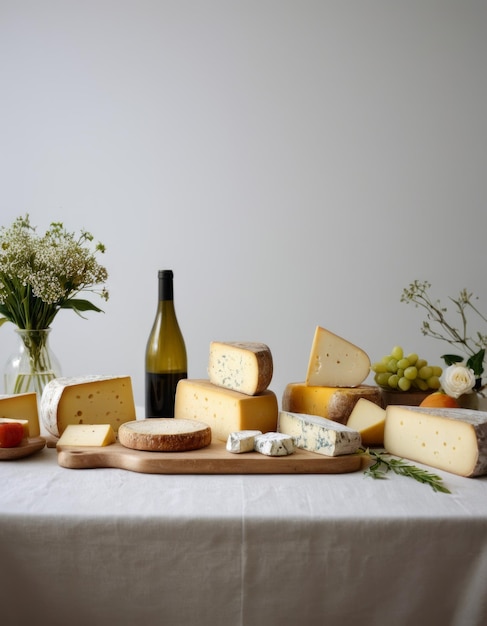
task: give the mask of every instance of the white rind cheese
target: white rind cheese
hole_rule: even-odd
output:
[[[50,434],[59,437],[69,424],[110,424],[116,433],[122,423],[136,419],[136,413],[131,380],[130,376],[88,376],[86,377],[58,378],[49,382],[44,389],[40,405],[40,415],[42,423]]]
[[[386,416],[384,436],[384,447],[391,454],[466,477],[487,475],[487,412],[463,409],[415,407],[396,405],[389,405],[386,409]]]
[[[263,392],[267,389],[271,381],[273,373],[273,361],[271,352],[268,346],[262,343],[252,342],[211,342],[210,347],[208,370],[209,381],[216,385],[253,396]]]
[[[267,456],[287,456],[294,453],[294,443],[292,437],[283,433],[275,432],[267,432],[269,433],[262,434],[255,437],[254,450]]]
[[[371,363],[367,354],[360,348],[346,340],[323,328],[318,326],[315,333],[310,354],[306,379],[306,384],[310,386],[345,387],[357,387],[369,376]]]
[[[346,426],[319,416],[279,411],[278,431],[293,437],[295,446],[301,448],[327,456],[336,456],[355,453],[361,447],[361,438],[359,433]]]
[[[254,445],[255,437],[263,433],[259,430],[244,430],[242,431],[236,431],[229,434],[226,445],[227,451],[238,454],[254,451]]]

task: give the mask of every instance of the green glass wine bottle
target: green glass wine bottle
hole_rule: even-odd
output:
[[[154,322],[147,342],[145,358],[145,414],[146,418],[174,417],[174,407],[176,387],[179,380],[187,377],[187,355],[184,339],[178,323],[174,305],[173,286],[173,270],[159,270],[158,275],[159,286],[158,305]]]

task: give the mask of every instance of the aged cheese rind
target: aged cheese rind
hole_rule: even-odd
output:
[[[287,456],[294,453],[294,445],[293,438],[287,434],[276,432],[267,432],[269,433],[262,434],[255,437],[254,450],[267,456]]]
[[[370,359],[364,350],[328,330],[318,326],[315,331],[309,359],[306,380],[306,384],[312,386],[347,387],[354,387],[359,385],[366,379],[370,372]]]
[[[210,347],[208,370],[209,381],[216,385],[250,395],[256,395],[266,390],[271,382],[273,373],[273,361],[271,351],[266,344],[255,342],[211,342]]]
[[[119,442],[126,447],[138,450],[166,452],[180,452],[200,449],[210,445],[212,436],[210,426],[199,421],[174,418],[149,418],[141,420],[125,423],[120,426],[118,433]]]
[[[361,438],[359,433],[346,426],[319,416],[280,411],[279,416],[278,431],[289,435],[293,438],[295,446],[301,448],[327,456],[336,456],[355,453],[361,447]]]
[[[255,437],[262,434],[261,430],[244,430],[230,433],[228,436],[226,446],[227,451],[238,454],[253,451],[254,445]]]
[[[38,437],[40,434],[40,426],[37,394],[34,392],[28,392],[28,393],[8,395],[0,395],[0,418],[26,419],[29,423],[29,437]]]
[[[459,409],[416,407],[396,405],[389,405],[386,409],[386,417],[384,437],[384,447],[389,453],[463,476],[468,477],[487,475],[487,413],[468,409]]]
[[[213,439],[226,442],[231,432],[242,430],[259,430],[263,432],[276,431],[278,412],[278,404],[276,396],[269,388],[257,396],[252,396],[217,386],[205,379],[183,379],[178,382],[175,399],[175,417],[180,418],[200,420],[210,425]]]
[[[384,437],[385,417],[386,413],[384,409],[376,404],[364,398],[360,398],[357,402],[351,413],[346,425],[360,433],[363,445],[371,446],[376,445],[383,445],[384,441]]]
[[[75,446],[104,447],[116,442],[115,432],[110,424],[94,424],[90,425],[74,424],[70,424],[65,428],[63,433],[55,445],[60,446]]]
[[[116,433],[122,423],[136,419],[136,413],[131,380],[130,376],[89,376],[85,377],[58,378],[51,381],[46,385],[41,399],[40,408],[41,421],[50,434],[59,437],[69,424],[104,424],[109,423]]]
[[[359,399],[364,398],[380,406],[381,402],[381,396],[380,389],[375,386],[362,385],[348,388],[336,387],[309,386],[299,381],[298,383],[289,383],[284,390],[282,401],[282,409],[286,411],[316,415],[341,423],[345,425],[352,411]]]

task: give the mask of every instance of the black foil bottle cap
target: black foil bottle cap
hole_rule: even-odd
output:
[[[159,286],[159,300],[173,300],[173,270],[158,270]]]

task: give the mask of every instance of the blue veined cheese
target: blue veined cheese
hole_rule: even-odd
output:
[[[254,450],[262,454],[269,456],[286,456],[292,454],[294,451],[294,443],[292,437],[283,433],[275,432],[269,432],[255,437]]]
[[[267,389],[273,376],[273,361],[271,351],[266,344],[255,342],[219,342],[213,341],[210,345],[208,372],[209,379],[212,384],[253,396],[261,393]]]
[[[263,433],[259,430],[243,430],[241,431],[236,431],[229,434],[226,445],[227,451],[234,453],[242,453],[254,451],[254,445],[255,437]]]
[[[291,436],[296,447],[327,456],[336,456],[355,453],[361,447],[361,437],[358,432],[346,426],[319,416],[281,411],[278,420],[278,431]]]

